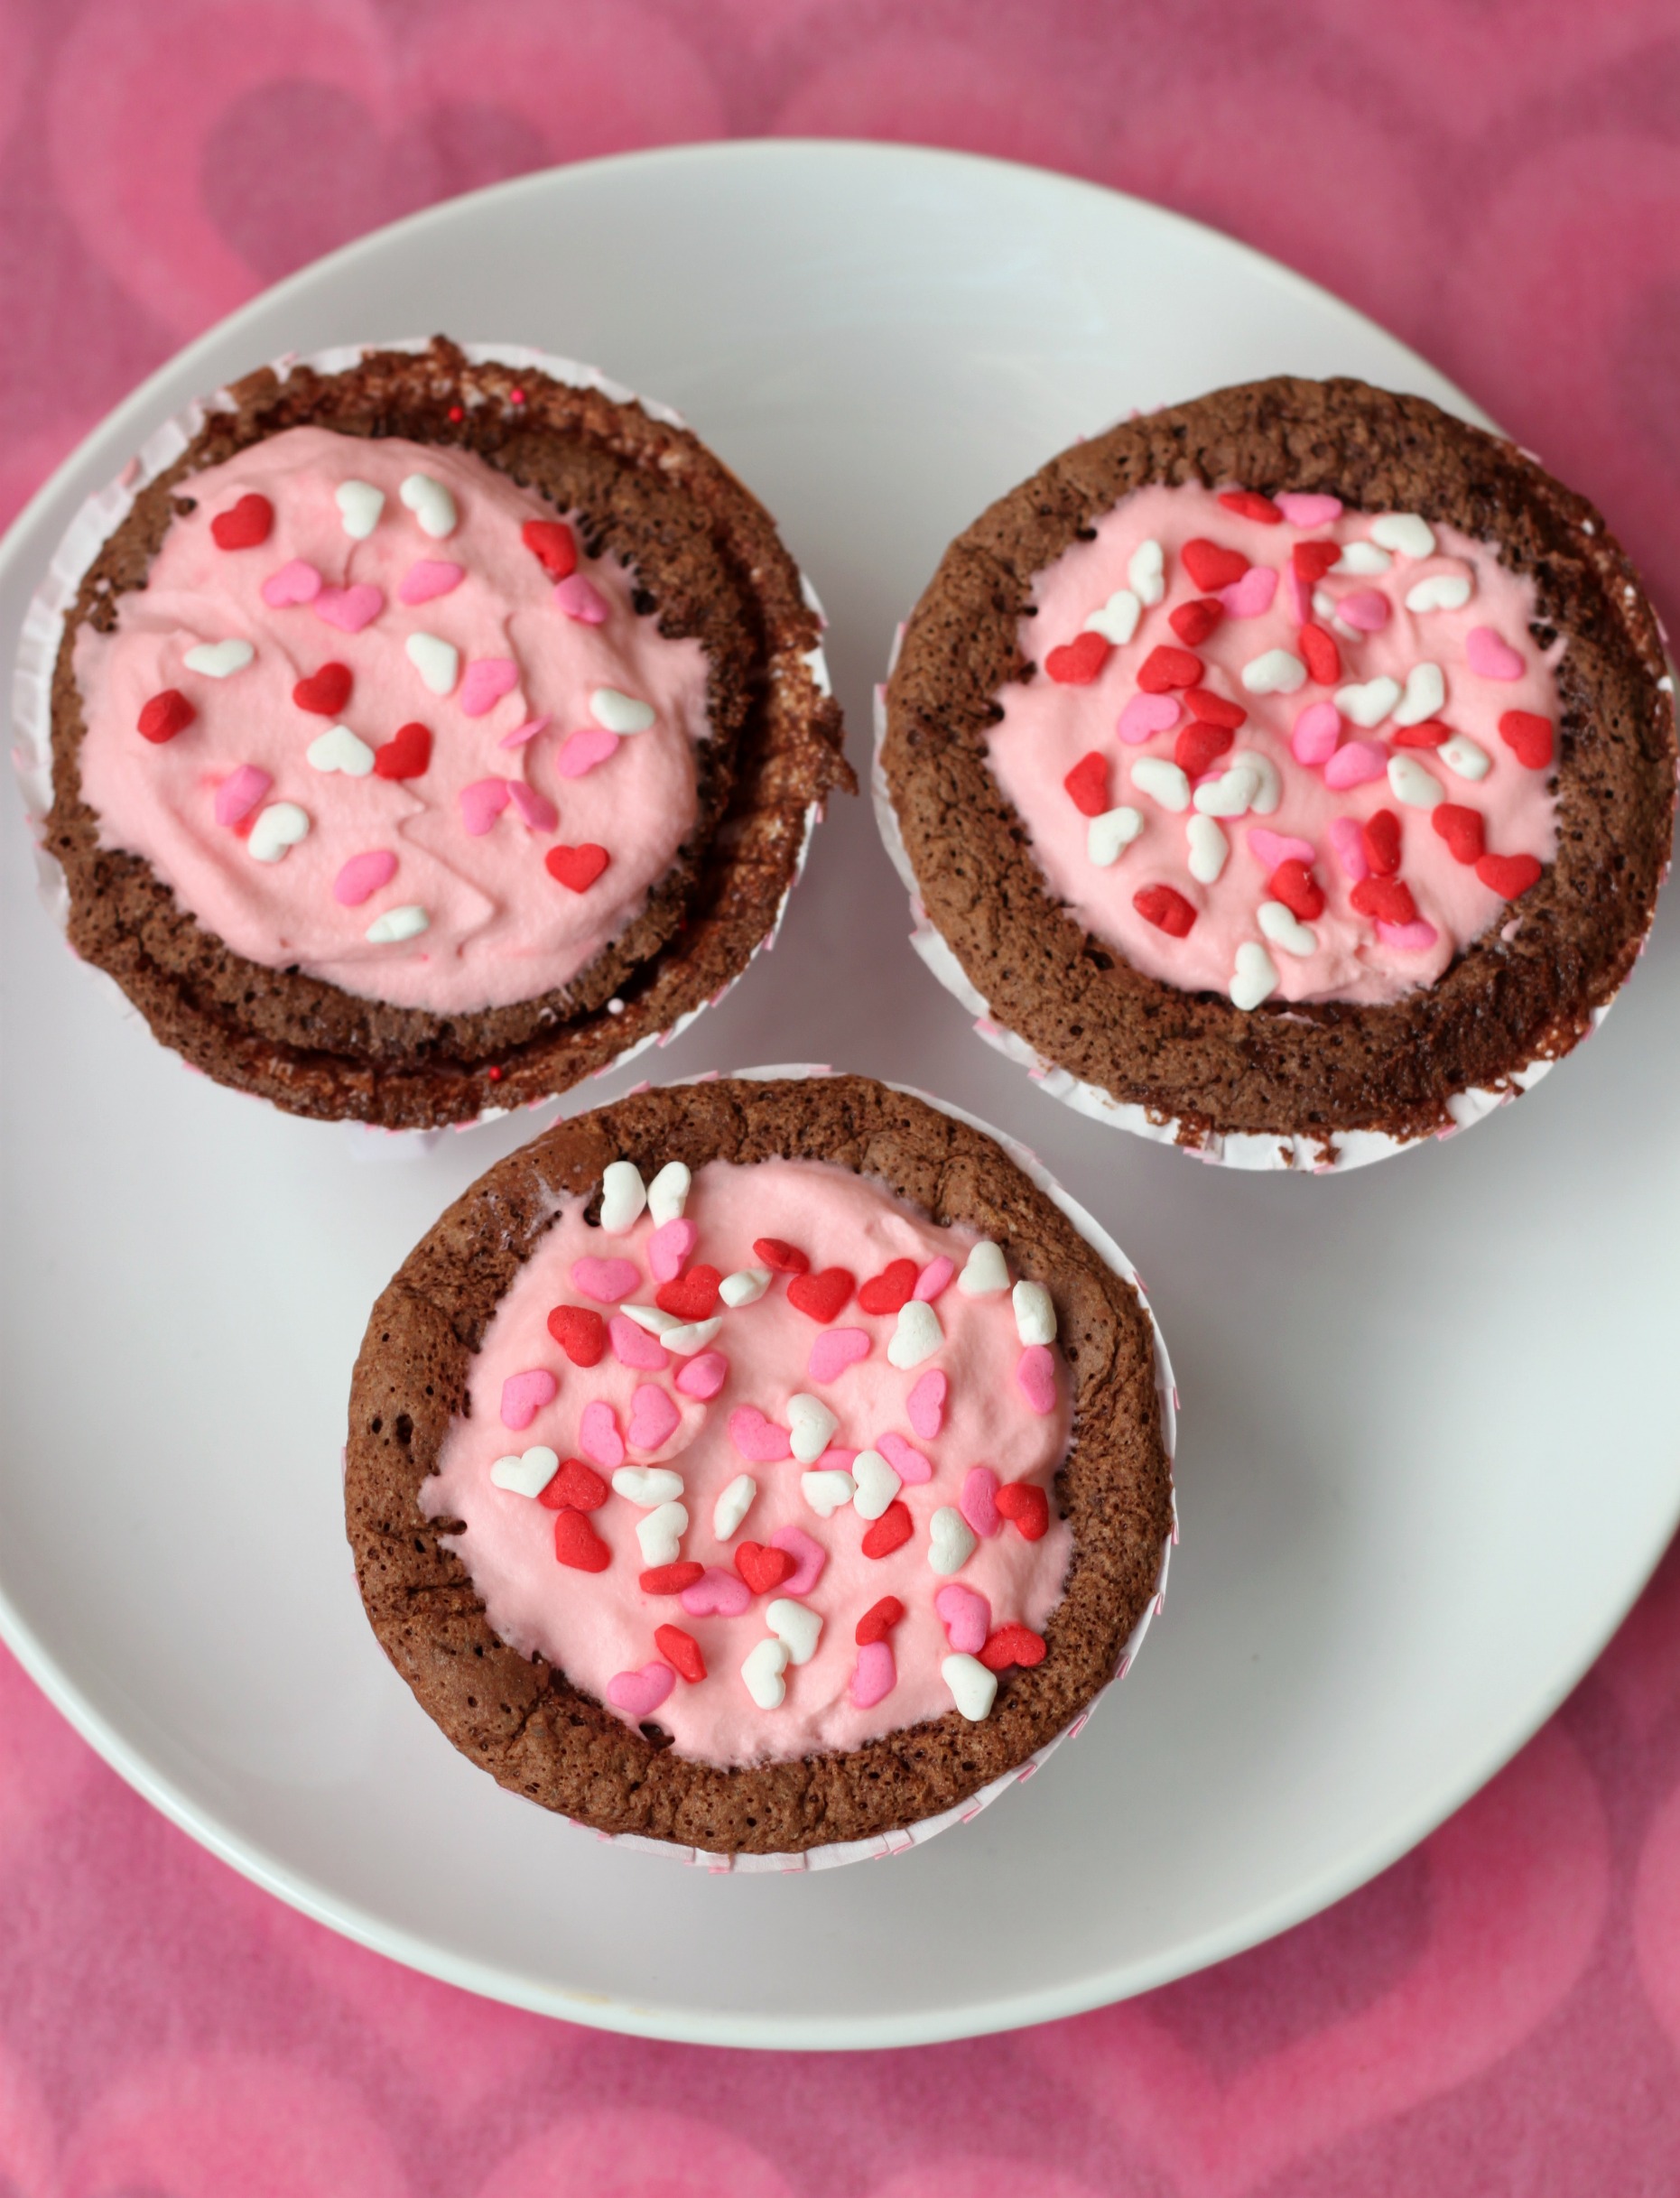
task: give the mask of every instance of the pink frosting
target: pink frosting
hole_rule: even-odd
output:
[[[610,1700],[613,1681],[659,1659],[654,1628],[673,1624],[701,1645],[709,1675],[697,1684],[679,1679],[657,1713],[684,1756],[730,1766],[845,1748],[950,1711],[952,1698],[939,1668],[952,1648],[934,1601],[946,1581],[928,1563],[933,1511],[961,1505],[965,1481],[982,1462],[1006,1482],[1030,1477],[1047,1489],[1070,1438],[1069,1391],[1057,1353],[1054,1409],[1043,1417],[1029,1407],[1014,1377],[1022,1351],[1008,1293],[970,1298],[952,1284],[933,1307],[944,1339],[934,1354],[910,1370],[888,1363],[896,1315],[865,1313],[855,1294],[827,1327],[789,1304],[784,1275],[755,1304],[728,1309],[708,1350],[728,1361],[723,1385],[702,1402],[675,1377],[693,1359],[638,1371],[608,1354],[591,1369],[571,1364],[545,1325],[552,1306],[594,1303],[571,1283],[573,1262],[604,1253],[636,1263],[643,1279],[628,1302],[652,1303],[651,1218],[605,1243],[576,1199],[566,1204],[497,1308],[472,1368],[469,1414],[452,1425],[421,1499],[428,1516],[461,1519],[466,1531],[448,1539],[466,1563],[497,1635],[524,1652],[540,1652],[595,1699]],[[827,1164],[772,1160],[747,1167],[714,1162],[696,1173],[685,1212],[699,1227],[693,1259],[729,1274],[755,1265],[754,1240],[775,1236],[806,1252],[813,1271],[844,1266],[863,1284],[896,1259],[964,1261],[973,1238],[933,1225],[879,1185]],[[680,1555],[710,1567],[704,1616],[685,1611],[680,1597],[643,1594],[636,1523],[647,1514],[617,1493],[589,1517],[612,1560],[595,1574],[556,1563],[554,1511],[490,1479],[496,1460],[543,1444],[564,1459],[597,1454],[602,1409],[612,1411],[630,1466],[667,1465],[682,1477],[689,1520]],[[848,1468],[850,1455],[914,1426],[909,1396],[936,1369],[948,1382],[938,1434],[914,1438],[933,1473],[900,1491],[914,1526],[911,1541],[880,1560],[861,1554],[867,1523],[849,1505],[822,1518],[802,1496],[803,1466],[757,1426],[786,1429],[791,1395],[815,1396],[838,1416],[823,1466]],[[814,1657],[785,1670],[786,1699],[774,1711],[756,1707],[739,1667],[767,1630],[766,1610],[793,1582],[750,1600],[740,1593],[733,1553],[744,1541],[787,1547],[815,1581],[801,1599],[823,1622]],[[993,1624],[1023,1623],[1039,1633],[1062,1594],[1072,1539],[1052,1498],[1049,1531],[1031,1543],[1006,1520],[977,1545],[954,1578],[989,1603]],[[855,1694],[857,1620],[889,1594],[906,1612],[889,1637],[896,1677],[889,1691],[869,1701],[883,1660],[873,1657]],[[539,1368],[554,1375],[558,1391],[510,1444],[501,1408],[508,1382]],[[868,1352],[821,1382],[807,1370],[813,1343],[842,1328],[863,1334]],[[712,1526],[717,1497],[743,1472],[759,1490],[736,1535],[720,1542]],[[676,1424],[654,1450],[637,1449],[630,1437],[638,1389],[661,1400],[648,1424]],[[779,1458],[749,1459],[730,1432],[736,1414],[740,1439]]]
[[[579,557],[599,621],[557,602],[554,580],[520,538],[523,524],[553,510],[469,452],[300,427],[277,435],[190,480],[195,508],[172,523],[143,591],[124,596],[113,635],[81,629],[74,662],[88,729],[80,757],[84,795],[99,818],[102,843],[142,855],[201,925],[261,966],[295,966],[359,996],[444,1013],[506,1005],[566,984],[634,919],[697,817],[695,744],[708,736],[705,661],[699,641],[669,639],[633,607],[634,574],[616,558]],[[416,721],[432,735],[425,773],[401,779],[314,767],[305,751],[338,723],[376,751]],[[562,779],[554,757],[567,734],[594,726],[590,698],[604,688],[651,705],[654,719],[582,777]],[[272,778],[262,801],[305,811],[309,833],[276,861],[260,861],[261,812],[232,827],[217,817],[219,789],[254,769]],[[212,538],[211,521],[253,494],[273,505],[273,530],[260,545],[226,551]],[[418,472],[448,488],[459,516],[447,536],[434,539],[401,499],[402,484]],[[311,715],[293,702],[293,685],[330,662],[349,667],[354,685],[336,716]],[[187,696],[197,719],[162,746],[140,737],[135,723],[147,700],[170,688]],[[583,892],[572,892],[544,867],[553,845],[603,847],[608,865]],[[412,635],[430,635],[459,652],[450,691],[434,693],[404,648]],[[334,893],[347,863],[383,849],[396,860],[374,898],[349,904]],[[350,480],[384,491],[384,508],[365,539],[348,533],[334,491]],[[232,638],[253,645],[255,660],[221,679],[187,666],[189,650]],[[394,937],[366,935],[384,914],[419,909],[426,927]],[[510,749],[505,737],[546,715],[546,728]],[[493,806],[471,790],[491,777],[506,790]]]
[[[998,784],[1025,822],[1046,882],[1087,932],[1118,948],[1144,974],[1189,990],[1229,991],[1242,946],[1263,945],[1276,972],[1276,996],[1291,1000],[1389,1001],[1439,978],[1459,952],[1504,915],[1506,900],[1451,851],[1424,808],[1404,804],[1388,779],[1390,759],[1407,756],[1453,804],[1480,812],[1489,854],[1552,859],[1556,839],[1555,773],[1524,765],[1499,733],[1500,717],[1514,709],[1556,720],[1555,666],[1563,641],[1543,654],[1528,633],[1536,613],[1534,583],[1500,564],[1494,547],[1433,521],[1434,552],[1422,557],[1391,550],[1385,570],[1328,574],[1304,589],[1290,569],[1296,542],[1370,543],[1374,514],[1327,509],[1333,498],[1286,498],[1284,524],[1231,513],[1205,487],[1154,485],[1128,496],[1034,581],[1035,616],[1022,621],[1021,648],[1040,672],[1003,690],[989,756]],[[1137,675],[1155,649],[1187,647],[1168,621],[1175,607],[1212,596],[1225,612],[1214,630],[1193,645],[1202,687],[1244,708],[1248,717],[1203,777],[1215,779],[1246,752],[1269,759],[1280,786],[1274,808],[1215,818],[1230,850],[1217,881],[1198,880],[1190,868],[1189,810],[1174,811],[1135,775],[1146,758],[1169,762],[1192,714],[1182,690],[1142,694]],[[1475,744],[1490,764],[1480,780],[1462,775],[1439,748],[1403,747],[1392,713],[1368,728],[1335,707],[1338,690],[1389,678],[1402,688],[1421,663],[1440,669],[1445,697],[1431,715]],[[1152,540],[1164,552],[1165,591],[1088,684],[1060,683],[1044,672],[1045,659],[1128,586],[1133,555]],[[1415,922],[1383,924],[1351,904],[1356,880],[1335,857],[1336,829],[1392,810],[1403,829],[1399,876],[1414,897]],[[1269,939],[1258,920],[1274,867],[1252,847],[1257,829],[1311,843],[1311,874],[1327,904],[1308,920],[1314,950],[1298,956]],[[1142,827],[1108,867],[1091,859],[1090,823],[1063,784],[1067,774],[1093,750],[1107,763],[1107,804],[1136,811]],[[1302,660],[1299,613],[1313,617],[1335,642],[1342,669],[1329,684],[1307,677],[1292,691],[1251,691],[1242,671],[1273,650]],[[1199,588],[1183,564],[1183,545],[1198,539],[1241,552],[1251,567],[1240,582]],[[1134,896],[1152,886],[1170,886],[1196,914],[1186,934],[1175,937],[1137,911]],[[1430,578],[1471,581],[1462,607],[1408,610],[1406,597]],[[1501,642],[1499,658],[1479,635],[1490,631]]]

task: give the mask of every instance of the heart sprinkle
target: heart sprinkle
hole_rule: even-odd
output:
[[[401,727],[392,738],[375,751],[375,774],[383,779],[401,782],[423,775],[430,765],[432,737],[428,728],[418,722],[410,722]]]
[[[218,546],[226,551],[234,551],[260,545],[268,539],[274,519],[274,506],[267,497],[255,492],[243,495],[229,510],[218,515],[210,521],[210,532]]]
[[[544,858],[545,867],[551,876],[570,890],[580,895],[587,891],[608,868],[609,858],[606,849],[596,844],[585,843],[578,846],[557,846],[550,849]]]
[[[167,689],[151,697],[138,713],[137,728],[143,737],[154,745],[162,745],[169,741],[196,719],[198,712],[188,698],[177,690]]]

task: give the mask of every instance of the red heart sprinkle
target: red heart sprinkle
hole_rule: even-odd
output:
[[[885,1558],[910,1540],[913,1533],[913,1524],[908,1507],[900,1500],[895,1499],[888,1507],[886,1512],[869,1526],[863,1537],[861,1546],[863,1555],[870,1560]]]
[[[919,1272],[916,1262],[907,1257],[893,1260],[881,1274],[865,1282],[859,1290],[859,1303],[863,1312],[872,1314],[894,1314],[909,1301],[914,1290]]]
[[[1341,662],[1336,642],[1323,628],[1309,621],[1300,629],[1301,654],[1311,678],[1316,683],[1324,685],[1334,684],[1341,676]]]
[[[210,532],[218,547],[228,552],[262,544],[268,538],[274,521],[274,508],[268,498],[254,492],[242,496],[230,509],[216,515],[210,522]]]
[[[1528,853],[1508,856],[1483,854],[1475,864],[1477,876],[1485,885],[1508,901],[1516,899],[1533,886],[1542,876],[1542,864]]]
[[[351,670],[342,663],[333,662],[322,666],[318,672],[301,680],[293,687],[292,699],[296,706],[311,714],[334,718],[341,711],[351,691],[353,682]]]
[[[1024,1539],[1033,1543],[1041,1539],[1047,1531],[1049,1521],[1048,1498],[1044,1489],[1035,1483],[1017,1481],[1002,1484],[997,1492],[995,1503],[1000,1516],[1012,1521]]]
[[[1304,586],[1311,588],[1339,561],[1341,553],[1340,545],[1333,541],[1296,542],[1291,552],[1292,567],[1296,578]]]
[[[571,1508],[560,1511],[555,1520],[554,1543],[556,1558],[563,1566],[596,1573],[609,1567],[612,1552],[595,1532],[583,1512]]]
[[[765,1238],[755,1240],[753,1247],[755,1256],[762,1265],[775,1271],[803,1275],[809,1269],[809,1258],[804,1252],[779,1238]]]
[[[1323,913],[1326,898],[1308,867],[1297,858],[1289,858],[1278,865],[1270,878],[1268,889],[1273,898],[1285,905],[1303,922],[1311,922]]]
[[[718,1304],[722,1275],[714,1266],[701,1264],[692,1266],[679,1277],[661,1285],[655,1293],[655,1303],[662,1311],[691,1323],[709,1318]]]
[[[798,1274],[790,1281],[787,1291],[788,1302],[812,1320],[824,1324],[831,1322],[851,1297],[857,1284],[852,1273],[838,1266],[817,1273]]]
[[[1510,709],[1501,715],[1499,726],[1500,736],[1520,763],[1530,769],[1544,769],[1551,764],[1554,749],[1554,728],[1550,720],[1535,713]]]
[[[1391,737],[1393,745],[1397,747],[1436,748],[1452,736],[1452,728],[1441,720],[1428,719],[1411,726],[1396,728]]]
[[[1210,769],[1212,763],[1232,745],[1233,733],[1225,727],[1199,720],[1193,720],[1178,733],[1174,743],[1174,760],[1193,784]]]
[[[1108,761],[1100,752],[1092,751],[1085,756],[1063,778],[1064,788],[1081,814],[1094,818],[1108,808]]]
[[[1202,597],[1180,606],[1169,613],[1169,622],[1178,638],[1189,649],[1195,649],[1215,630],[1223,617],[1223,606],[1215,599]]]
[[[608,1333],[604,1318],[593,1310],[569,1304],[553,1306],[547,1317],[548,1331],[573,1364],[585,1368],[596,1366],[605,1354]]]
[[[609,858],[606,849],[594,843],[583,843],[577,846],[558,845],[550,849],[544,858],[545,867],[551,876],[572,892],[581,895],[600,876],[608,866]]]
[[[705,1569],[702,1564],[690,1560],[674,1563],[645,1570],[638,1575],[638,1586],[643,1593],[657,1597],[677,1595],[698,1581]]]
[[[604,1504],[609,1492],[608,1483],[583,1461],[568,1458],[541,1493],[538,1499],[543,1507],[558,1511],[594,1512]]]
[[[737,1572],[755,1596],[769,1592],[791,1577],[797,1569],[796,1560],[791,1553],[781,1548],[748,1541],[737,1545],[734,1560]]]
[[[558,521],[529,520],[521,527],[522,543],[536,558],[551,579],[559,581],[570,576],[577,567],[577,551],[575,539],[569,525]]]
[[[1478,863],[1485,851],[1484,822],[1480,812],[1468,806],[1441,802],[1430,812],[1433,826],[1458,862],[1468,867]]]
[[[392,738],[375,749],[374,774],[385,780],[407,780],[423,775],[430,765],[432,737],[428,727],[416,721],[401,726]]]
[[[1197,910],[1174,888],[1165,885],[1156,885],[1140,889],[1133,897],[1133,907],[1146,921],[1172,936],[1181,938],[1187,934],[1196,921]]]
[[[1242,553],[1199,537],[1184,543],[1180,559],[1199,591],[1205,596],[1239,581],[1248,570],[1250,561]]]
[[[1354,910],[1375,921],[1395,925],[1406,925],[1415,921],[1417,913],[1412,893],[1404,881],[1397,877],[1368,877],[1353,885],[1350,896]]]
[[[1190,689],[1183,698],[1197,720],[1224,727],[1234,731],[1245,724],[1248,713],[1240,704],[1221,696],[1211,690],[1200,686]]]
[[[1379,810],[1361,826],[1361,837],[1369,873],[1379,877],[1391,876],[1398,873],[1401,858],[1401,825],[1397,814],[1392,811]]]
[[[1143,691],[1156,693],[1196,686],[1201,678],[1203,665],[1199,658],[1189,651],[1167,646],[1156,646],[1139,668],[1137,675],[1137,686]]]
[[[1021,1624],[1009,1624],[996,1628],[990,1635],[979,1653],[979,1660],[990,1671],[1000,1673],[1013,1666],[1031,1668],[1043,1661],[1046,1652],[1044,1638]]]
[[[1236,515],[1267,525],[1279,524],[1283,522],[1284,513],[1270,498],[1258,492],[1235,490],[1221,493],[1216,500],[1221,506]]]
[[[875,1604],[858,1620],[854,1637],[857,1646],[865,1646],[883,1639],[903,1619],[905,1608],[898,1598],[887,1595]]]
[[[707,1677],[707,1668],[701,1647],[692,1637],[679,1628],[665,1624],[655,1628],[654,1637],[655,1646],[665,1661],[689,1683],[698,1683]]]
[[[196,719],[197,710],[185,695],[176,690],[168,689],[149,699],[139,713],[137,728],[144,738],[159,746],[172,738]]]
[[[1051,650],[1045,659],[1045,669],[1049,677],[1058,683],[1083,685],[1091,683],[1099,676],[1113,647],[1105,635],[1094,631],[1083,631],[1073,641]]]

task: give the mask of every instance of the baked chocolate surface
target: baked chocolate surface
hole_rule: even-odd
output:
[[[144,490],[88,570],[66,622],[52,688],[54,798],[44,842],[67,876],[71,945],[116,978],[160,1038],[212,1077],[304,1115],[357,1118],[394,1127],[442,1125],[562,1090],[712,997],[740,971],[770,929],[796,868],[807,806],[851,781],[838,706],[820,691],[805,658],[821,629],[768,514],[693,435],[608,397],[527,369],[469,364],[456,346],[438,338],[423,354],[372,351],[344,374],[259,372],[231,386],[235,410],[214,413],[185,454]],[[698,638],[706,651],[710,738],[698,750],[700,814],[693,832],[634,923],[565,988],[513,1006],[446,1016],[367,1000],[294,970],[247,961],[199,925],[140,857],[98,846],[98,820],[81,798],[79,756],[85,729],[71,657],[81,624],[109,631],[123,594],[140,588],[177,508],[190,505],[191,476],[262,439],[302,425],[464,448],[579,520],[589,552],[614,552],[630,564],[666,635]]]
[[[1472,1087],[1505,1088],[1523,1065],[1571,1049],[1626,978],[1649,924],[1670,852],[1675,784],[1675,713],[1656,619],[1629,563],[1595,510],[1517,449],[1415,397],[1390,394],[1353,381],[1278,378],[1228,389],[1134,420],[1063,453],[981,515],[951,547],[910,619],[888,690],[883,765],[924,905],[995,1017],[1057,1064],[1199,1143],[1211,1133],[1332,1134],[1359,1128],[1411,1139],[1446,1126],[1448,1098]],[[1017,644],[1033,579],[1132,489],[1188,483],[1336,494],[1350,508],[1416,512],[1497,545],[1502,563],[1536,581],[1540,646],[1561,635],[1557,858],[1508,915],[1455,960],[1437,984],[1384,1006],[1272,1002],[1245,1013],[1221,994],[1184,992],[1145,976],[1081,927],[1049,893],[1019,818],[991,775],[985,748],[1004,685],[1039,675]]]
[[[352,1378],[347,1459],[346,1519],[365,1607],[380,1641],[419,1701],[456,1746],[508,1787],[597,1828],[721,1851],[780,1853],[872,1836],[952,1807],[1054,1737],[1112,1676],[1126,1641],[1154,1595],[1171,1518],[1170,1473],[1159,1421],[1150,1318],[1139,1300],[991,1139],[916,1099],[860,1077],[792,1081],[722,1080],[642,1093],[557,1126],[492,1169],[449,1209],[376,1301]],[[995,1238],[1017,1275],[1044,1282],[1053,1299],[1074,1390],[1073,1435],[1054,1490],[1075,1539],[1063,1599],[1048,1622],[1044,1662],[1003,1676],[990,1716],[971,1725],[956,1711],[844,1752],[733,1770],[687,1761],[574,1687],[540,1657],[526,1658],[497,1639],[461,1562],[439,1541],[459,1523],[425,1518],[417,1499],[453,1418],[467,1410],[470,1360],[503,1294],[551,1223],[558,1200],[597,1190],[608,1163],[627,1157],[648,1176],[668,1160],[752,1162],[774,1157],[829,1160],[883,1182],[941,1224],[964,1223]]]

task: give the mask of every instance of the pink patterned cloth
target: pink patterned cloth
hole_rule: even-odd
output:
[[[892,2055],[757,2057],[626,2041],[515,2013],[431,1983],[337,1939],[259,1894],[144,1808],[0,1657],[0,2193],[5,2198],[1240,2198],[1243,2193],[1657,2198],[1680,2184],[1680,1553],[1673,1553],[1613,1646],[1555,1722],[1461,1814],[1364,1892],[1262,1950],[1124,2007],[1007,2038]],[[650,144],[772,132],[921,139],[1064,167],[1202,216],[1317,277],[1417,346],[1605,510],[1670,608],[1680,604],[1680,50],[1672,0],[1409,0],[1405,7],[1350,7],[1345,0],[1212,0],[1196,8],[1063,0],[0,0],[0,517],[7,517],[106,408],[204,324],[300,263],[400,212],[518,171]]]

